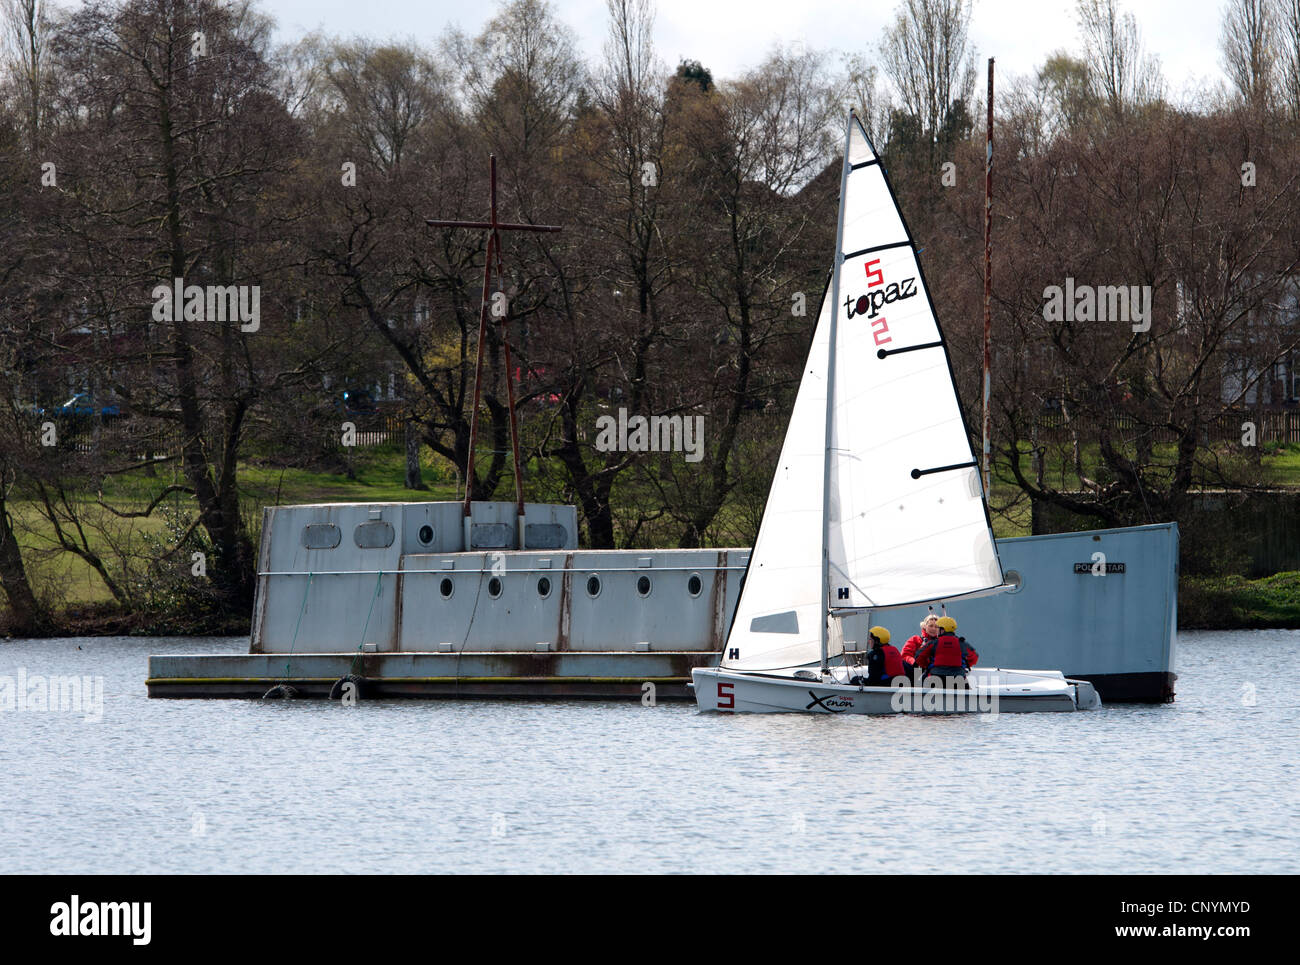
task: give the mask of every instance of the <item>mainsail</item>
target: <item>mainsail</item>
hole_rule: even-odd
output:
[[[840,202],[839,256],[821,312],[722,663],[737,669],[780,669],[819,661],[827,609],[877,608],[995,592],[1003,580],[975,460],[963,422],[947,352],[911,238],[879,160],[857,118],[849,116]],[[834,358],[832,403],[827,407],[828,367]],[[828,518],[820,506],[829,465]],[[823,573],[822,538],[828,558]]]
[[[829,534],[831,606],[878,607],[966,595],[1000,586],[1002,576],[975,460],[959,406],[947,350],[912,242],[880,163],[856,117],[850,118],[847,156],[849,172],[842,200],[843,260],[840,269],[832,443]]]

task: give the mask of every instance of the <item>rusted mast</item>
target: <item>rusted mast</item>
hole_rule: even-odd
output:
[[[983,364],[982,469],[983,485],[986,500],[990,493],[991,404],[991,250],[992,198],[994,62],[994,58],[989,58],[988,65],[985,207],[984,238],[985,242]]]
[[[481,298],[480,321],[477,343],[477,352],[470,422],[470,429],[465,480],[465,489],[463,514],[467,519],[471,514],[472,493],[475,476],[475,452],[476,448],[478,415],[480,402],[482,374],[489,302],[490,275],[497,235],[495,231],[491,231],[488,236]]]
[[[516,510],[518,529],[518,547],[524,549],[525,515],[514,387],[514,371],[510,349],[509,331],[507,321],[509,314],[509,303],[507,299],[502,316],[504,365],[505,363],[508,410],[516,494]],[[494,230],[493,235],[499,293],[504,293],[505,282],[499,235]],[[496,223],[495,190],[495,158],[491,162],[492,204],[492,221]]]
[[[496,161],[494,154],[489,156],[489,187],[490,221],[478,222],[426,219],[426,224],[432,227],[445,227],[483,229],[489,232],[485,257],[472,405],[470,419],[470,432],[465,479],[466,483],[463,511],[466,534],[466,549],[470,548],[470,530],[479,408],[482,389],[482,370],[491,298],[491,272],[496,267],[499,285],[504,283],[501,249],[500,231],[558,232],[561,226],[499,222],[497,216]],[[524,511],[522,481],[512,369],[508,329],[504,329],[509,315],[508,307],[502,315],[504,354],[514,471],[520,548],[524,548]]]

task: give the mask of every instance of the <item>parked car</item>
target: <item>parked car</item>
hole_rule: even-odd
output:
[[[54,407],[48,414],[64,419],[93,417],[97,415],[105,419],[118,417],[122,414],[120,404],[112,403],[98,406],[90,393],[83,392],[75,394],[60,405]],[[29,410],[33,416],[47,416],[46,408],[33,404]]]

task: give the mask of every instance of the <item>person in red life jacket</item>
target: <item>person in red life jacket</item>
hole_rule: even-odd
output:
[[[865,681],[867,686],[888,686],[893,678],[902,675],[904,671],[902,659],[898,650],[890,644],[890,634],[887,628],[876,626],[870,629],[869,633],[872,646],[867,658],[868,673]]]
[[[918,652],[925,644],[938,637],[937,615],[931,613],[920,624],[921,634],[911,636],[906,642],[901,654],[901,659],[905,673],[912,677],[914,682],[919,685],[921,680],[922,668],[916,663],[916,656]]]
[[[939,632],[937,637],[923,645],[916,655],[916,663],[925,668],[929,675],[948,678],[964,678],[971,667],[975,666],[978,660],[978,653],[956,634],[957,623],[950,617],[940,617],[937,623]]]

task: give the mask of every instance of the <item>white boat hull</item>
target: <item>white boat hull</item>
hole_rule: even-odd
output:
[[[696,668],[691,676],[698,709],[702,712],[745,713],[895,714],[912,712],[917,714],[1063,712],[1101,708],[1101,701],[1090,682],[1067,679],[1058,671],[1025,671],[994,668],[970,670],[965,689],[942,688],[937,684],[920,687],[869,687],[850,684],[829,676],[795,677],[794,671],[744,672],[715,668]]]

